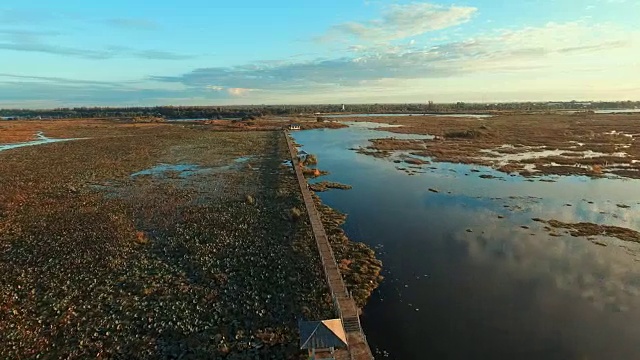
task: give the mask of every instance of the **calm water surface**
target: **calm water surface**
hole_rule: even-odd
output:
[[[325,179],[354,185],[350,191],[333,190],[320,195],[327,204],[350,215],[344,228],[353,240],[365,242],[375,248],[384,264],[384,281],[364,310],[362,321],[370,343],[378,358],[407,359],[640,359],[640,246],[610,238],[599,238],[606,246],[597,245],[583,238],[551,237],[541,224],[531,221],[535,217],[573,222],[583,221],[622,226],[640,230],[640,181],[610,180],[592,180],[582,177],[558,177],[555,183],[527,181],[520,177],[511,177],[484,167],[440,163],[422,166],[417,175],[410,176],[396,168],[405,165],[356,153],[349,149],[367,144],[367,139],[402,135],[368,129],[375,124],[360,123],[348,129],[303,131],[292,134],[305,151],[319,155],[320,168],[331,172]],[[492,174],[502,179],[481,179],[481,174]],[[617,204],[631,206],[624,210]]]
[[[349,114],[327,115],[319,115],[326,118],[350,118],[373,117],[395,117],[418,116],[427,116],[450,117],[475,118],[489,118],[494,115],[482,114],[429,114],[415,113],[411,114],[407,113],[385,113],[383,114]]]
[[[3,151],[26,147],[55,143],[60,142],[65,142],[79,140],[84,140],[88,138],[73,138],[59,139],[49,138],[45,136],[42,132],[37,132],[34,136],[36,140],[25,142],[6,144],[0,144],[0,152]]]
[[[640,109],[614,109],[610,110],[595,110],[594,112],[598,114],[607,114],[626,113],[640,113]]]

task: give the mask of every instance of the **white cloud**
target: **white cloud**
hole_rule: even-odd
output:
[[[640,55],[640,32],[609,24],[596,24],[586,21],[550,23],[543,26],[481,33],[460,41],[449,41],[441,37],[429,41],[437,46],[424,46],[425,37],[392,42],[366,42],[346,48],[341,57],[301,61],[298,57],[279,61],[265,61],[230,67],[198,68],[178,76],[155,76],[140,80],[141,91],[118,84],[70,84],[58,78],[0,78],[0,98],[20,100],[52,99],[67,103],[83,98],[83,104],[122,104],[137,90],[138,102],[151,103],[151,99],[170,98],[219,99],[227,103],[390,102],[421,101],[471,101],[560,100],[578,98],[610,100],[640,98],[638,62]],[[94,58],[133,56],[149,58],[180,58],[171,54],[154,51],[138,51],[127,48],[110,48],[102,52],[89,52],[78,49],[52,48],[44,41],[57,34],[8,30],[0,31],[0,50],[22,45],[21,51],[39,51]],[[377,35],[395,33],[389,24],[403,23],[389,15],[375,23]],[[16,42],[15,36],[36,37],[36,42]],[[411,34],[419,30],[407,30],[410,26],[406,24],[398,27]],[[59,91],[61,85],[65,89],[73,85],[73,91]],[[416,27],[424,31],[424,24]]]
[[[364,22],[349,22],[334,26],[324,38],[325,40],[345,35],[366,41],[387,41],[401,39],[455,26],[469,21],[478,9],[474,7],[453,6],[448,7],[426,3],[413,3],[405,5],[392,5],[384,12],[381,19]]]
[[[469,255],[477,261],[491,263],[499,262],[508,268],[511,276],[521,276],[525,278],[552,278],[559,289],[584,297],[598,308],[614,307],[624,311],[635,306],[637,298],[640,294],[639,272],[636,266],[636,256],[625,251],[625,247],[636,253],[640,248],[637,244],[625,243],[613,238],[598,238],[609,245],[607,252],[583,238],[575,238],[568,236],[557,238],[547,237],[542,224],[533,224],[529,231],[522,231],[516,226],[505,226],[503,220],[497,220],[496,213],[486,210],[484,214],[476,215],[476,219],[483,219],[476,224],[483,229],[482,235],[460,233],[456,235],[458,239],[468,244]],[[585,216],[591,218],[583,220],[599,223],[600,215],[595,205],[590,212],[576,208],[560,207],[558,211],[553,213],[553,217],[573,222]],[[635,218],[629,215],[628,220],[616,219],[620,226],[637,228],[637,210]],[[527,211],[532,214],[548,213],[548,205],[534,204]],[[538,236],[530,236],[531,232],[535,232]]]
[[[229,95],[235,97],[240,97],[245,96],[249,93],[253,91],[254,91],[254,89],[235,87],[228,87],[216,85],[208,85],[204,88],[217,92],[225,92]]]
[[[454,42],[432,47],[420,48],[414,44],[398,45],[351,46],[352,56],[303,62],[288,62],[269,64],[259,63],[229,68],[202,68],[177,77],[155,77],[160,81],[183,83],[187,86],[206,86],[213,83],[226,88],[239,88],[229,92],[234,95],[245,95],[248,91],[241,89],[257,89],[275,91],[296,88],[312,89],[318,86],[356,86],[364,82],[385,79],[409,80],[424,79],[454,78],[481,73],[520,73],[524,76],[534,70],[561,71],[576,73],[582,71],[591,72],[595,69],[613,71],[632,65],[640,51],[637,34],[607,25],[591,25],[577,22],[562,24],[550,23],[542,27],[500,31],[464,41]]]
[[[241,88],[228,88],[227,91],[228,94],[232,96],[238,96],[238,97],[247,95],[249,92],[253,91],[253,89]]]
[[[100,49],[91,49],[80,47],[63,45],[59,45],[54,37],[61,35],[59,32],[26,30],[18,29],[9,30],[5,29],[0,29],[0,50],[33,53],[40,53],[97,60],[109,59],[119,57],[130,57],[154,60],[183,60],[193,58],[193,55],[182,54],[154,49],[140,50],[122,46],[111,46]]]

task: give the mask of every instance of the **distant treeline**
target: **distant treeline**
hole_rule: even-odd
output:
[[[43,110],[23,109],[0,109],[0,117],[9,117],[32,118],[36,117],[49,118],[128,118],[155,117],[169,119],[212,119],[243,118],[267,116],[313,115],[319,113],[433,113],[472,112],[481,113],[493,111],[538,111],[563,109],[578,110],[617,109],[640,108],[640,101],[610,102],[522,102],[485,104],[481,103],[466,103],[462,102],[443,104],[438,104],[431,102],[419,104],[355,104],[343,105],[339,104],[325,105],[267,105],[245,106],[177,106],[145,107],[116,108],[106,107],[97,107],[63,108]]]

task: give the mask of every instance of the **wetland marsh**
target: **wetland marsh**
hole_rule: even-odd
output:
[[[289,158],[282,131],[216,131],[210,127],[163,124],[131,124],[108,121],[79,121],[6,123],[12,131],[0,131],[0,143],[26,142],[40,131],[49,136],[82,139],[9,149],[0,153],[0,303],[0,358],[29,358],[39,356],[51,358],[192,358],[221,357],[241,359],[261,357],[292,358],[299,356],[297,329],[298,318],[321,319],[334,317],[331,299],[325,284],[318,254],[304,210],[294,222],[287,215],[292,208],[304,209],[292,168],[280,165]]]
[[[635,179],[611,172],[597,175],[547,171],[534,174],[519,174],[475,158],[481,149],[509,142],[505,136],[489,141],[469,139],[441,140],[436,138],[452,130],[466,131],[470,126],[509,127],[500,119],[418,119],[414,118],[358,118],[356,122],[345,122],[349,128],[335,130],[323,129],[295,133],[294,137],[304,151],[317,155],[318,166],[330,173],[319,181],[344,183],[354,187],[348,191],[332,190],[318,194],[325,204],[347,214],[344,231],[352,240],[363,241],[376,250],[377,257],[383,261],[383,281],[363,310],[363,326],[373,350],[382,358],[400,359],[443,358],[504,359],[530,359],[637,358],[640,314],[640,245],[637,240],[640,229],[640,183]],[[563,143],[570,152],[572,136],[550,136],[561,128],[586,120],[568,116],[566,122],[550,123],[555,130],[538,129],[532,137],[522,136],[511,139],[526,146],[543,146],[543,137],[549,136],[549,149]],[[607,139],[612,127],[631,133],[636,131],[637,120],[632,116],[623,119],[605,117],[584,132],[599,130],[586,150],[597,151],[595,143]],[[415,148],[394,147],[393,142],[420,143],[429,154],[415,154]],[[637,159],[635,137],[629,144],[627,162]],[[386,149],[374,149],[375,139],[388,139]],[[457,163],[456,148],[463,148],[462,159]],[[424,164],[404,162],[409,158],[419,158]],[[622,138],[607,142],[612,150]],[[372,156],[361,148],[384,155]]]

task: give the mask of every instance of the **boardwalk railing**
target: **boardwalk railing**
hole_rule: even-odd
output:
[[[319,214],[314,203],[305,178],[296,160],[297,153],[289,135],[285,130],[285,136],[292,160],[292,165],[296,175],[311,224],[329,289],[335,306],[347,335],[348,353],[339,355],[335,358],[358,360],[373,360],[372,354],[362,329],[359,317],[359,309],[345,285]]]

